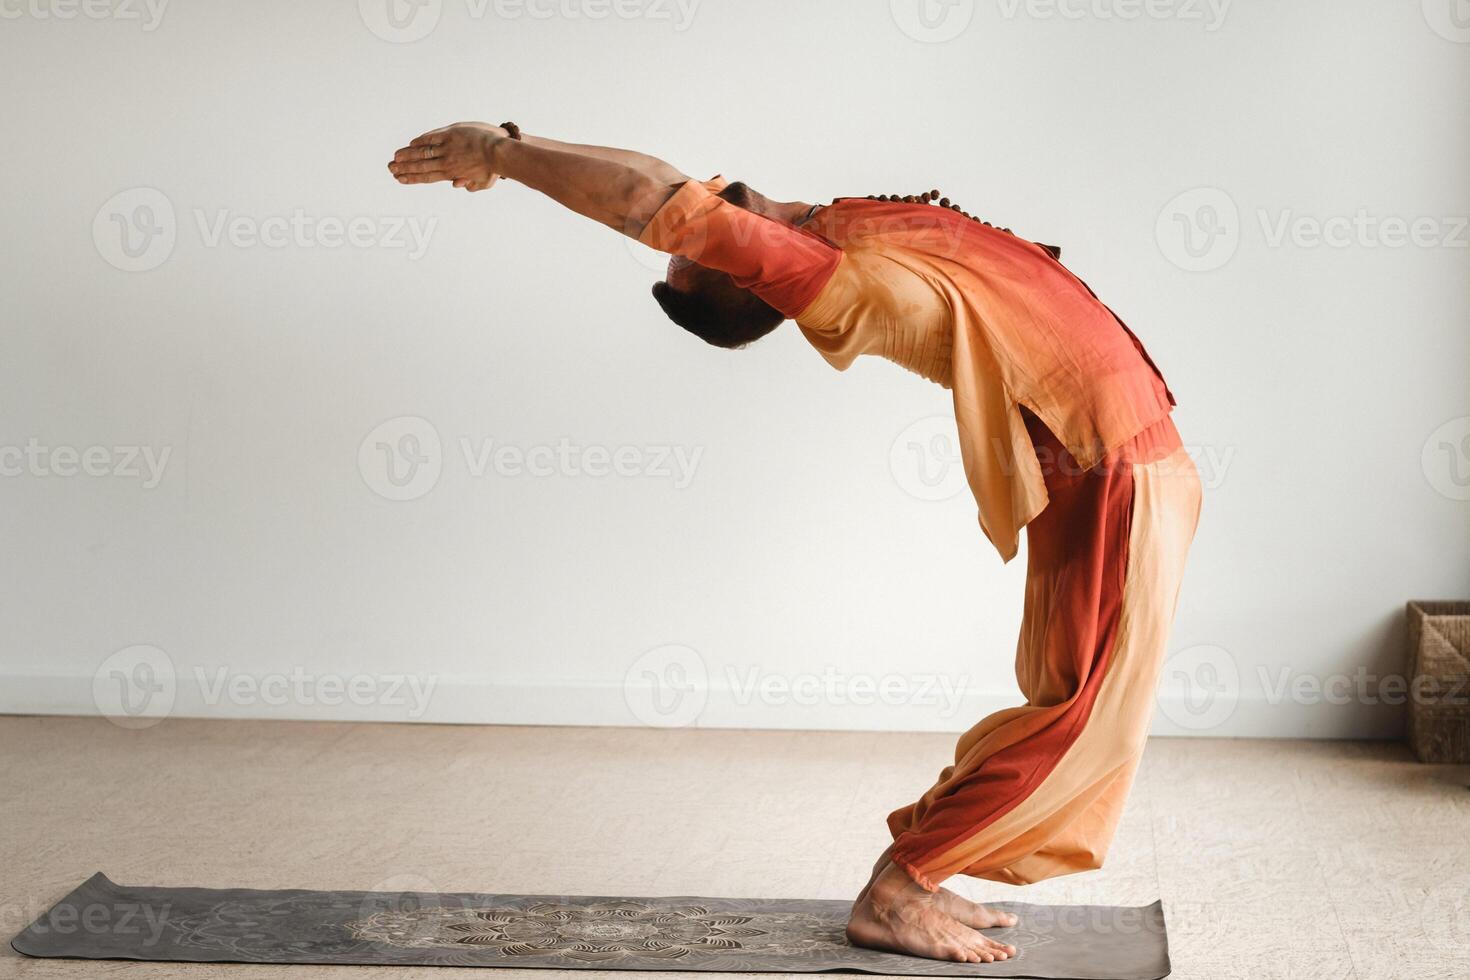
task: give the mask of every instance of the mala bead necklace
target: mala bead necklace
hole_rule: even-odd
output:
[[[885,202],[915,204],[927,204],[937,202],[938,206],[958,213],[965,217],[978,222],[988,227],[997,227],[977,216],[969,214],[947,197],[942,197],[939,190],[935,189],[919,195],[868,195],[866,199]],[[1009,234],[1014,234],[1011,229],[1002,227],[998,229]]]
[[[893,203],[920,204],[933,204],[960,214],[964,217],[1008,234],[1015,235],[1010,228],[997,226],[965,211],[957,204],[952,202],[948,197],[943,197],[938,189],[934,189],[920,195],[868,195],[865,199]],[[1054,258],[1060,260],[1061,249],[1057,246],[1041,245]]]

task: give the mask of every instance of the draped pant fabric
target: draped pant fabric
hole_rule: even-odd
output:
[[[1027,526],[1028,561],[1024,616],[1017,648],[1016,673],[1026,704],[988,716],[960,738],[952,764],[917,802],[892,813],[887,821],[895,839],[892,859],[928,890],[957,873],[1018,884],[1101,867],[1142,753],[1187,551],[1199,516],[1201,483],[1169,417],[1162,418],[1085,473],[1039,420],[1027,412],[1027,426],[1044,472],[1050,504]]]

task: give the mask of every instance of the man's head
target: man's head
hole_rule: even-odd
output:
[[[665,281],[654,284],[653,295],[667,316],[674,322],[712,345],[728,349],[741,348],[768,334],[783,322],[785,316],[750,291],[737,286],[730,275],[700,265],[686,258],[674,256],[670,262]],[[769,200],[738,181],[723,188],[717,196],[731,203],[765,217],[791,224],[799,207]]]

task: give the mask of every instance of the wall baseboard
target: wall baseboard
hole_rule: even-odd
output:
[[[0,714],[89,716],[104,713],[101,704],[126,727],[141,727],[169,718],[263,719],[347,722],[571,726],[740,728],[744,729],[961,732],[988,713],[1020,703],[1019,694],[1003,691],[906,691],[902,699],[848,695],[845,700],[811,691],[755,692],[725,685],[679,687],[604,683],[505,683],[465,677],[373,678],[375,686],[352,691],[321,688],[303,694],[286,682],[222,685],[197,676],[182,676],[150,696],[131,696],[127,705],[108,684],[94,690],[94,677],[0,674]],[[1404,708],[1388,705],[1274,702],[1261,693],[1245,693],[1203,705],[1162,694],[1150,730],[1155,736],[1345,739],[1391,739],[1403,736]]]

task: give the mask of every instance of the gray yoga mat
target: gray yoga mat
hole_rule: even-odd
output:
[[[954,964],[852,947],[843,937],[849,902],[770,899],[646,898],[133,887],[118,886],[98,872],[11,941],[15,950],[28,956],[183,962],[443,966],[805,973],[835,971],[934,976],[1018,977],[1087,980],[1160,980],[1170,971],[1161,903],[1134,908],[997,903],[1020,918],[1017,927],[985,931],[1020,948],[1017,958],[991,964]]]

